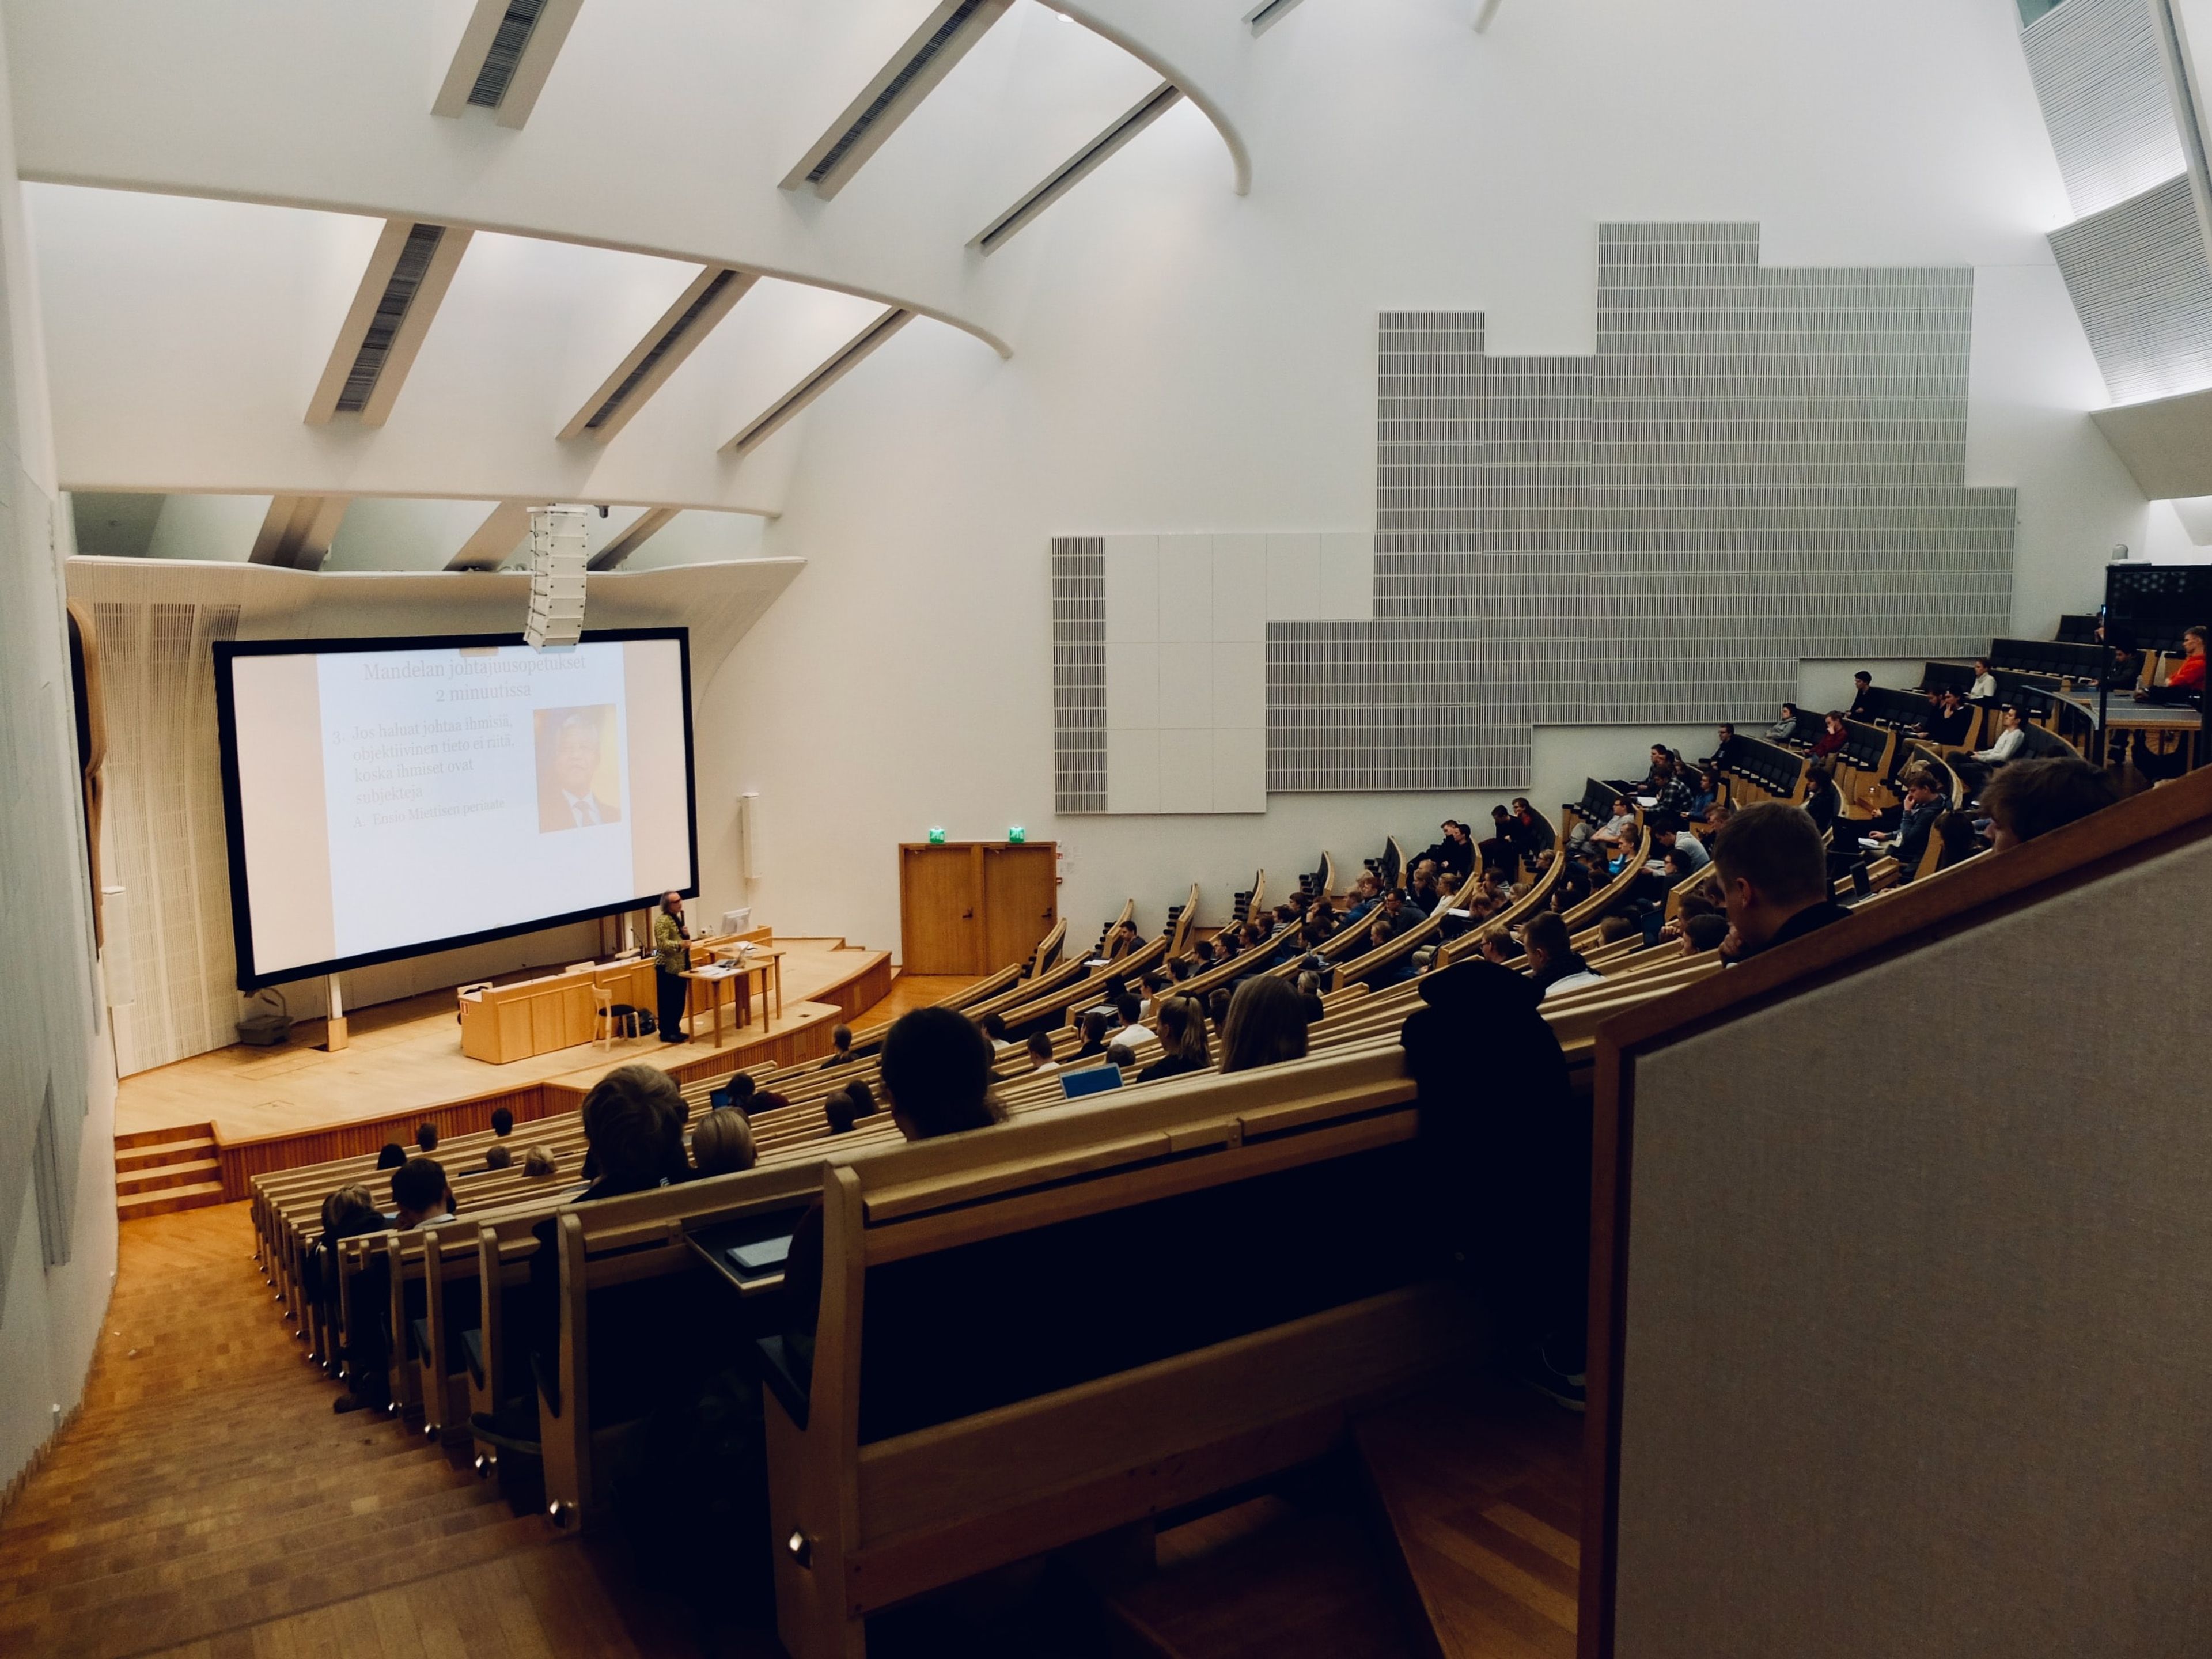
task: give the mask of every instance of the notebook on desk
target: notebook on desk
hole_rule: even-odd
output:
[[[1073,1099],[1122,1086],[1119,1068],[1109,1064],[1079,1071],[1064,1072],[1060,1076],[1065,1099]]]

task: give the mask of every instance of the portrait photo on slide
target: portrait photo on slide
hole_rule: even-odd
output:
[[[551,833],[619,823],[622,817],[619,741],[614,703],[533,710],[540,833]]]

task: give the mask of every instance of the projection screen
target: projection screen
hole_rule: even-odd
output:
[[[534,653],[515,635],[219,642],[214,659],[239,986],[244,989],[641,908],[670,890],[695,894],[697,867],[686,629],[590,633],[569,650]]]

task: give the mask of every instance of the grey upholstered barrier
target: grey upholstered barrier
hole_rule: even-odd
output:
[[[1617,1528],[1595,1548],[1611,1605],[1583,1604],[1597,1652],[1648,1659],[1763,1656],[2201,1654],[2212,1604],[2212,1124],[2202,1087],[2212,996],[2198,945],[2212,925],[2212,825],[2177,811],[2212,811],[2203,774],[2099,817],[2155,829],[2071,869],[2054,863],[2055,837],[1948,874],[1895,901],[1889,938],[1766,1000],[1741,1000],[1684,1035],[1648,1038],[1622,1060],[1633,1121],[1619,1305]],[[1883,928],[1881,903],[1828,933]],[[1931,916],[1917,929],[1893,925],[1916,902]],[[2094,819],[2062,833],[2099,842]],[[1608,1135],[1601,1054],[1601,1141]]]

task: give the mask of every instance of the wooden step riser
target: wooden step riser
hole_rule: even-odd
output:
[[[125,1221],[216,1205],[224,1202],[220,1184],[210,1184],[204,1188],[175,1188],[143,1198],[122,1200],[118,1203],[119,1218]]]
[[[201,1139],[128,1150],[118,1149],[115,1164],[119,1174],[185,1162],[216,1159],[216,1148],[211,1138]]]
[[[191,1125],[182,1125],[160,1129],[118,1133],[113,1139],[118,1150],[137,1148],[191,1139],[212,1139],[213,1127],[210,1122]]]
[[[118,1197],[125,1197],[157,1190],[220,1182],[220,1167],[213,1160],[155,1167],[118,1175]]]

